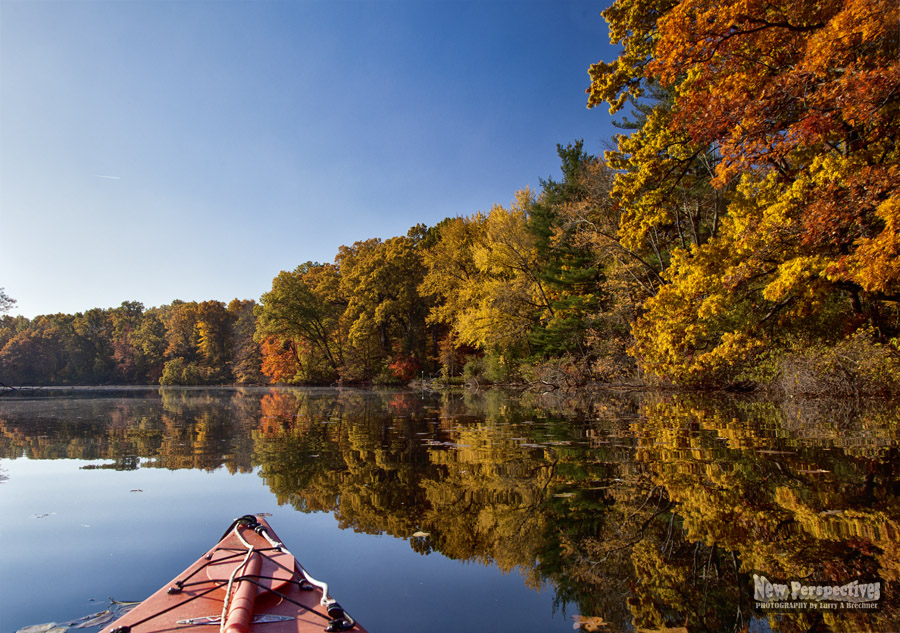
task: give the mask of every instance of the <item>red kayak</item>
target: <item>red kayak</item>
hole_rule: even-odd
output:
[[[107,633],[147,633],[194,630],[212,633],[215,625],[222,633],[300,633],[328,631],[366,632],[329,596],[327,585],[311,577],[280,541],[262,517],[247,515],[236,520],[214,547],[180,575],[114,623]]]

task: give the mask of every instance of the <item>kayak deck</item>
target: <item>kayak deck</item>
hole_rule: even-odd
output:
[[[226,633],[300,633],[331,631],[365,632],[328,594],[327,585],[311,577],[278,539],[263,517],[248,515],[236,520],[217,544],[181,574],[106,629],[105,633],[160,633],[170,631],[201,630],[211,633],[217,628]]]

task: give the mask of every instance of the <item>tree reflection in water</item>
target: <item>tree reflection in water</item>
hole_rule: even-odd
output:
[[[899,407],[882,401],[851,405],[820,401],[780,405],[765,401],[677,395],[595,395],[590,398],[546,398],[497,392],[440,394],[290,389],[185,390],[163,389],[135,394],[60,393],[68,398],[6,398],[0,405],[0,458],[110,460],[90,467],[253,470],[254,466],[280,502],[303,512],[333,512],[342,527],[407,539],[414,550],[516,570],[534,587],[553,587],[559,604],[573,604],[601,630],[667,630],[712,631],[751,630],[755,621],[781,631],[837,630],[884,631],[900,619],[900,602],[894,594],[900,578],[900,475],[898,471]],[[834,612],[764,613],[753,603],[753,572],[775,579],[843,584],[859,578],[882,580],[882,609],[876,613]]]

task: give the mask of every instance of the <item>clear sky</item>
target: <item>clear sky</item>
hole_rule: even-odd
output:
[[[589,64],[616,57],[600,12],[607,2],[552,0],[436,0],[56,1],[0,0],[0,285],[18,303],[11,313],[26,316],[112,307],[130,299],[151,307],[182,300],[258,299],[278,272],[308,261],[332,262],[339,246],[374,237],[401,235],[418,222],[433,225],[447,216],[468,215],[512,200],[516,190],[560,173],[556,146],[583,138],[588,152],[600,155],[614,132],[605,109],[586,109]]]

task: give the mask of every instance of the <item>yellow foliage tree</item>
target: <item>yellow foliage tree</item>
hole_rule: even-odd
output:
[[[454,338],[460,342],[483,350],[512,348],[523,343],[536,320],[552,308],[541,278],[535,235],[528,228],[529,208],[534,202],[534,193],[527,189],[518,192],[508,208],[496,204],[487,214],[479,213],[469,217],[452,219],[439,226],[437,242],[424,255],[428,269],[420,289],[442,299],[429,313],[429,320],[449,325]]]
[[[592,65],[589,107],[606,101],[615,112],[629,102],[648,112],[638,132],[618,139],[618,148],[608,159],[620,172],[613,192],[622,206],[621,241],[626,247],[648,249],[665,272],[667,285],[646,305],[647,311],[635,326],[635,354],[646,369],[676,383],[731,382],[763,347],[789,348],[794,340],[836,340],[868,322],[879,336],[888,337],[900,330],[897,218],[900,195],[900,159],[896,131],[900,125],[900,42],[895,34],[900,10],[891,0],[784,0],[779,2],[686,0],[618,0],[605,12],[613,41],[625,47],[616,62]],[[654,85],[663,85],[666,98],[648,102]],[[683,229],[700,227],[693,235]]]

